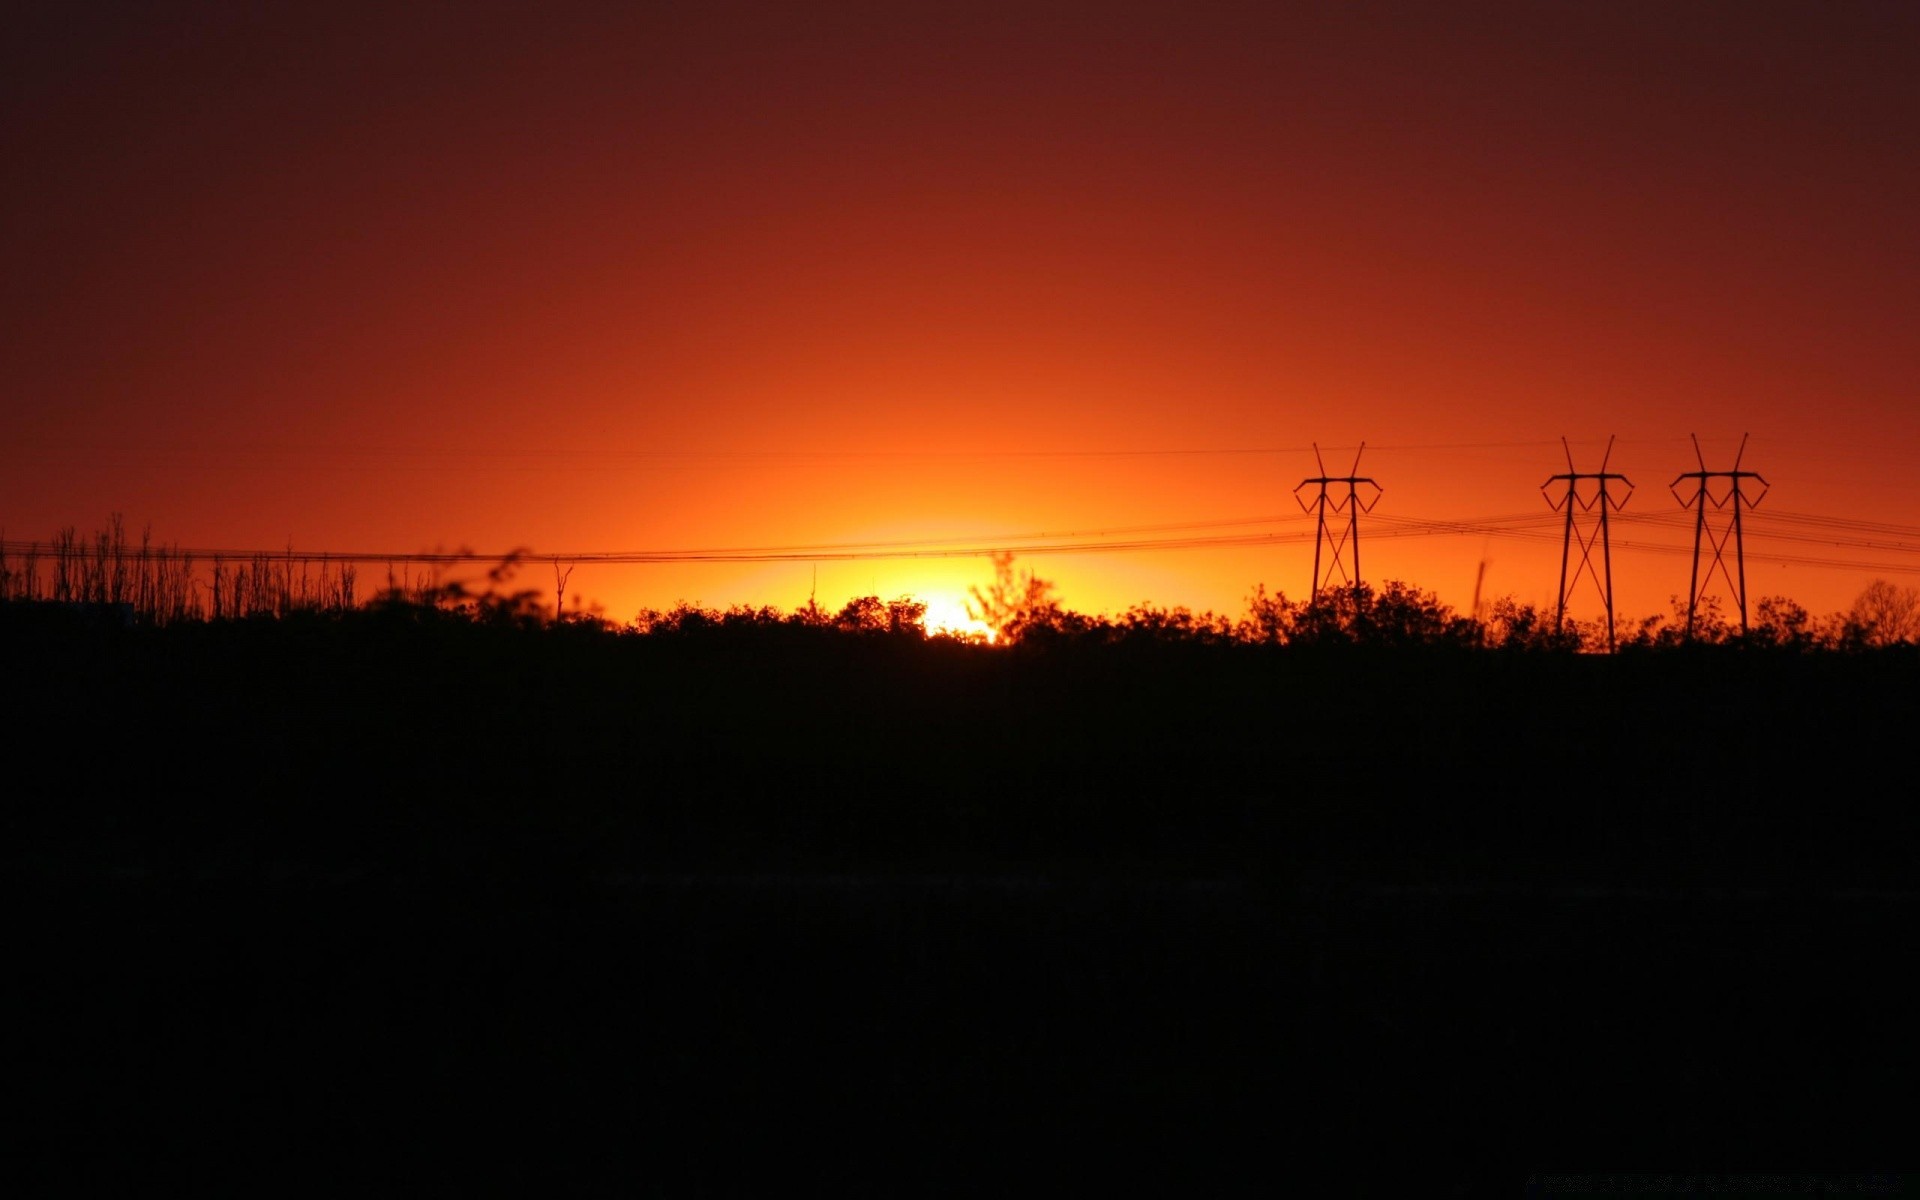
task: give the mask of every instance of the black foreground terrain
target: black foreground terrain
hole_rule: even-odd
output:
[[[371,619],[144,630],[5,631],[8,1074],[17,1106],[7,1170],[44,1193],[156,1184],[410,1193],[507,1188],[590,1195],[768,1194],[769,1189],[893,1195],[1141,1187],[1201,1194],[1325,1190],[1520,1195],[1530,1174],[1609,1169],[1880,1171],[1899,1164],[1917,1055],[1912,1029],[1915,663],[1909,655],[1686,650],[1614,656],[1154,645],[981,648],[882,636],[639,638]]]

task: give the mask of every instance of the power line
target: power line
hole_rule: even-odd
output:
[[[263,549],[154,546],[147,553],[200,560],[442,564],[497,563],[510,558],[529,563],[637,564],[885,559],[981,558],[1000,553],[1057,555],[1218,549],[1239,546],[1305,544],[1318,531],[1296,527],[1311,521],[1311,514],[1281,514],[1092,528],[891,541],[794,543],[760,546],[602,551],[480,553],[472,550],[413,552],[291,548]],[[1813,514],[1759,511],[1748,514],[1748,559],[1775,564],[1904,573],[1920,572],[1920,563],[1755,550],[1755,544],[1782,543],[1875,551],[1920,559],[1920,528]],[[1370,540],[1439,537],[1474,537],[1546,543],[1560,542],[1561,516],[1552,513],[1500,514],[1451,520],[1376,513],[1370,516]],[[1628,527],[1683,532],[1693,521],[1684,513],[1637,514],[1621,512],[1614,519]],[[55,541],[9,538],[0,541],[0,552],[15,557],[54,555]],[[1612,548],[1639,553],[1686,555],[1687,546],[1613,537]],[[1246,529],[1247,532],[1150,536],[1194,531]]]

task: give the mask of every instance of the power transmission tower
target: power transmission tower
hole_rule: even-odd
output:
[[[1599,588],[1606,615],[1608,651],[1615,649],[1615,611],[1610,561],[1609,513],[1621,509],[1635,486],[1624,475],[1606,471],[1614,440],[1611,436],[1599,472],[1585,473],[1575,471],[1570,449],[1564,437],[1562,441],[1568,464],[1568,472],[1552,476],[1540,487],[1554,510],[1566,512],[1555,631],[1562,629],[1568,600],[1584,573]],[[1628,495],[1615,498],[1608,488],[1613,479],[1625,483]],[[1577,544],[1581,559],[1570,580],[1567,573],[1572,550]],[[1555,482],[1565,482],[1565,494],[1556,500],[1546,489]],[[1595,574],[1591,555],[1596,541],[1600,547],[1601,573]],[[1583,527],[1576,514],[1594,513],[1596,517]],[[1592,481],[1593,488],[1582,491],[1582,481]]]
[[[1771,486],[1756,472],[1739,470],[1747,438],[1744,433],[1732,471],[1708,472],[1696,437],[1692,435],[1699,471],[1679,474],[1669,487],[1682,506],[1696,510],[1695,536],[1686,635],[1690,641],[1694,634],[1696,610],[1702,587],[1701,567],[1703,539],[1711,546],[1712,555],[1703,584],[1710,586],[1713,573],[1717,569],[1734,594],[1739,611],[1742,635],[1748,633],[1748,611],[1741,515],[1743,509],[1756,507]],[[1729,536],[1733,540],[1737,578],[1728,574],[1724,553]],[[1727,514],[1719,528],[1709,528],[1708,505]],[[1742,479],[1757,479],[1762,487],[1759,495],[1747,496],[1742,489]],[[1692,496],[1682,496],[1678,488],[1681,480],[1695,480]],[[1727,480],[1725,492],[1715,496],[1710,480]]]
[[[1356,591],[1361,585],[1358,515],[1371,511],[1383,490],[1373,479],[1355,474],[1364,445],[1361,441],[1348,477],[1328,476],[1316,442],[1314,448],[1321,475],[1303,480],[1293,491],[1303,511],[1314,512],[1317,520],[1312,596],[1314,603],[1336,573]],[[1338,529],[1329,520],[1329,513],[1336,514],[1346,513],[1345,529]],[[1311,485],[1318,488],[1311,500],[1303,498],[1301,492]],[[1330,551],[1324,575],[1322,569],[1322,546]],[[1329,495],[1329,487],[1344,485],[1345,493]],[[1359,489],[1363,484],[1372,491],[1363,499]]]

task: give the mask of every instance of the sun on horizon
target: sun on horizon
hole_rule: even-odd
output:
[[[994,630],[984,622],[973,616],[964,603],[950,594],[930,593],[915,597],[926,604],[924,627],[929,635],[945,635],[959,637],[981,637],[990,642],[996,639]]]

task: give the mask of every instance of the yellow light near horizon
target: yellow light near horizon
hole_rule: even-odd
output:
[[[950,595],[936,593],[915,597],[927,604],[924,622],[928,634],[945,634],[957,636],[983,636],[991,642],[994,635],[991,628],[969,614],[965,605]]]

